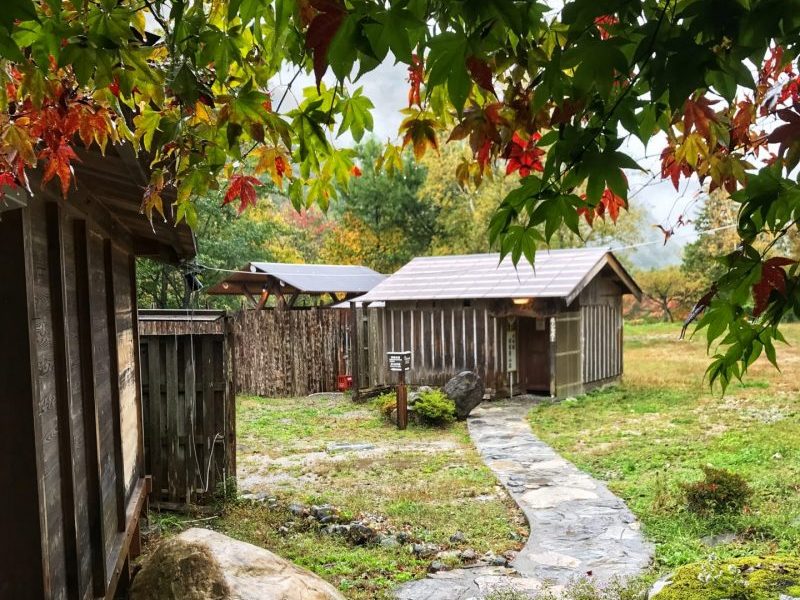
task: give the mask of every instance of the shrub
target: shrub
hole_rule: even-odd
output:
[[[377,397],[376,402],[382,415],[388,419],[391,417],[391,413],[395,410],[397,401],[396,394],[395,392],[388,392]]]
[[[717,513],[739,511],[744,507],[752,492],[750,487],[742,476],[724,469],[719,469],[706,465],[702,469],[705,476],[704,480],[684,485],[688,511],[700,514]]]
[[[418,414],[422,421],[432,425],[443,426],[453,422],[456,418],[456,410],[455,403],[440,390],[429,390],[421,393],[419,398],[414,406],[414,410]]]

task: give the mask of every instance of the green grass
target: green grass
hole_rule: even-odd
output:
[[[778,353],[784,372],[775,371],[769,364],[757,363],[743,383],[731,385],[723,396],[719,390],[710,391],[702,378],[707,362],[703,340],[677,341],[678,326],[658,324],[626,327],[625,379],[622,385],[589,394],[566,403],[538,406],[529,417],[536,433],[583,469],[606,481],[610,489],[624,498],[643,523],[645,533],[657,544],[657,570],[665,570],[711,556],[730,557],[779,552],[798,554],[800,547],[800,409],[798,372],[800,325],[786,325],[786,335],[792,345]],[[701,479],[700,466],[709,464],[742,474],[755,492],[743,514],[702,517],[686,512],[681,484]],[[735,541],[712,549],[700,540],[705,536],[729,532],[738,535]]]
[[[284,507],[291,502],[334,504],[351,518],[367,512],[385,517],[393,529],[409,531],[418,539],[448,547],[450,535],[461,530],[468,541],[459,548],[471,547],[480,553],[490,550],[500,552],[518,548],[527,531],[520,513],[503,491],[472,445],[463,422],[444,429],[413,426],[403,433],[380,417],[377,404],[356,405],[346,398],[319,398],[272,399],[240,397],[237,404],[239,478],[254,491],[266,491],[278,497]],[[390,588],[409,579],[423,577],[429,562],[416,559],[406,548],[354,547],[341,538],[324,535],[312,528],[300,527],[285,536],[277,531],[292,517],[287,511],[249,503],[235,503],[213,527],[232,536],[269,549],[308,568],[337,585],[346,597],[360,600],[390,598]],[[330,442],[374,443],[381,451],[376,454],[322,454]]]

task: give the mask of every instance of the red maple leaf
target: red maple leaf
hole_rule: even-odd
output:
[[[490,92],[496,96],[492,80],[492,71],[487,62],[473,55],[468,57],[466,60],[466,65],[472,79],[482,88]]]
[[[4,199],[5,195],[5,187],[17,187],[16,179],[13,173],[9,172],[2,172],[0,175],[0,202]]]
[[[782,267],[796,263],[798,261],[784,257],[774,257],[769,259],[762,264],[761,278],[752,288],[754,303],[753,316],[756,317],[763,313],[768,306],[770,296],[773,290],[783,295],[786,290],[786,272]]]
[[[412,61],[408,68],[408,81],[410,84],[408,95],[409,108],[415,104],[421,108],[421,100],[420,89],[424,74],[423,64],[419,56],[415,54],[412,57]]]
[[[72,148],[72,147],[63,141],[57,146],[45,148],[37,157],[46,162],[42,180],[42,187],[57,175],[60,180],[62,196],[66,199],[73,174],[73,169],[71,165],[71,160],[80,160]]]
[[[612,26],[619,23],[619,19],[613,15],[609,14],[599,16],[594,19],[594,22],[599,32],[601,39],[605,40],[609,38],[611,35],[607,26]]]
[[[360,177],[362,176],[362,172],[360,168],[356,165],[353,165],[351,169],[351,174],[355,177]]]
[[[606,188],[603,193],[596,209],[597,216],[604,218],[604,214],[607,212],[613,223],[616,223],[621,208],[627,209],[627,202],[621,197],[613,193],[610,189]]]
[[[255,187],[263,185],[258,178],[245,175],[238,174],[233,176],[223,201],[223,206],[232,202],[237,198],[241,199],[238,211],[240,215],[249,206],[256,206],[257,197]]]
[[[661,158],[662,162],[661,175],[662,179],[670,178],[676,190],[679,190],[679,184],[681,175],[686,177],[690,176],[692,172],[691,167],[687,162],[678,162],[675,157],[675,146],[669,145],[662,151]]]
[[[506,171],[506,176],[518,170],[522,178],[530,175],[531,171],[542,172],[544,168],[541,158],[546,152],[535,145],[541,137],[539,133],[534,133],[529,140],[525,140],[515,132],[507,148],[505,157],[508,161]]]
[[[705,139],[710,140],[711,135],[709,122],[717,122],[717,117],[711,106],[717,103],[717,100],[710,100],[704,96],[700,96],[697,100],[687,99],[684,105],[683,124],[684,122],[684,134],[688,136],[693,127],[702,134]]]
[[[313,62],[317,88],[319,88],[321,80],[328,66],[327,57],[328,49],[332,40],[338,31],[347,13],[345,6],[341,0],[310,0],[310,4],[318,11],[310,23],[306,33],[305,43],[307,48],[313,52]]]

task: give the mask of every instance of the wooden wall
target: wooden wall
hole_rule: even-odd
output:
[[[75,206],[51,200],[42,192],[29,200],[28,207],[0,213],[1,295],[0,325],[6,337],[0,354],[2,403],[0,431],[5,458],[1,469],[5,510],[0,511],[0,528],[5,536],[0,551],[0,598],[78,598],[111,597],[119,582],[127,579],[128,554],[138,546],[138,521],[147,492],[144,475],[135,318],[134,261],[129,248],[118,245],[119,236]]]
[[[622,304],[619,285],[610,280],[598,277],[587,286],[580,296],[582,355],[582,376],[584,384],[591,385],[617,378],[622,375],[623,367],[623,331]]]
[[[484,302],[472,307],[459,302],[417,303],[413,306],[396,305],[358,309],[360,360],[359,380],[361,388],[372,388],[395,383],[396,375],[388,371],[386,353],[392,351],[412,351],[412,367],[406,379],[412,385],[442,385],[459,372],[469,370],[478,372],[492,393],[507,393],[506,353],[506,333],[510,326],[508,318],[495,316]]]
[[[203,330],[219,329],[219,333],[189,334],[195,324],[190,322],[152,320],[142,321],[141,352],[146,467],[153,480],[151,500],[161,505],[172,508],[208,500],[228,477],[236,477],[235,398],[231,352],[225,318],[203,324]]]
[[[347,310],[324,308],[286,310],[267,309],[259,310],[243,310],[236,315],[233,322],[234,340],[234,361],[236,365],[236,387],[238,392],[269,397],[304,396],[313,393],[337,390],[337,375],[347,373],[348,331],[349,314]]]

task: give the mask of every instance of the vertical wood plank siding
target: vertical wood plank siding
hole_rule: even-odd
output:
[[[195,323],[184,321],[156,321],[149,318],[141,321],[142,387],[145,438],[144,445],[147,469],[153,477],[151,501],[172,506],[185,505],[214,493],[227,477],[235,476],[235,419],[234,370],[228,320],[222,318],[217,322],[203,323],[202,330],[218,332],[193,334]]]
[[[312,308],[307,310],[244,310],[234,317],[235,357],[237,376],[236,388],[239,392],[270,397],[300,396],[337,389],[337,378],[340,374],[340,366],[346,370],[350,350],[347,345],[350,328],[350,310]],[[354,337],[355,351],[359,353],[362,380],[372,377],[368,369],[376,362],[370,355],[369,337],[379,335],[373,329],[362,326]],[[400,344],[400,316],[396,315],[397,343]],[[389,335],[394,335],[396,331],[392,328]],[[412,338],[406,337],[406,344]]]
[[[123,249],[114,234],[75,204],[52,200],[46,190],[29,199],[26,207],[2,212],[4,279],[2,301],[8,318],[17,324],[3,323],[10,340],[7,351],[16,355],[1,362],[14,371],[0,384],[9,414],[1,413],[0,438],[14,443],[15,452],[6,452],[23,471],[4,469],[6,513],[15,525],[0,519],[6,547],[13,557],[0,552],[0,598],[46,598],[73,600],[114,596],[118,582],[129,580],[125,571],[144,500],[144,470],[136,461],[139,432],[135,407],[138,376],[135,367],[131,281],[131,248]]]
[[[397,376],[388,371],[386,353],[395,350],[412,350],[412,369],[407,375],[407,381],[413,385],[443,385],[449,378],[463,370],[474,370],[486,381],[486,386],[496,393],[505,393],[507,386],[503,348],[508,321],[504,318],[496,318],[486,306],[463,307],[459,304],[440,306],[406,308],[394,307],[371,307],[358,310],[365,315],[369,332],[369,364],[361,380],[361,388],[374,388],[394,383]]]
[[[598,278],[588,286],[581,295],[581,335],[583,342],[583,354],[582,361],[583,383],[588,384],[601,382],[619,377],[623,372],[622,355],[622,330],[623,324],[621,300],[618,290],[608,282]]]

